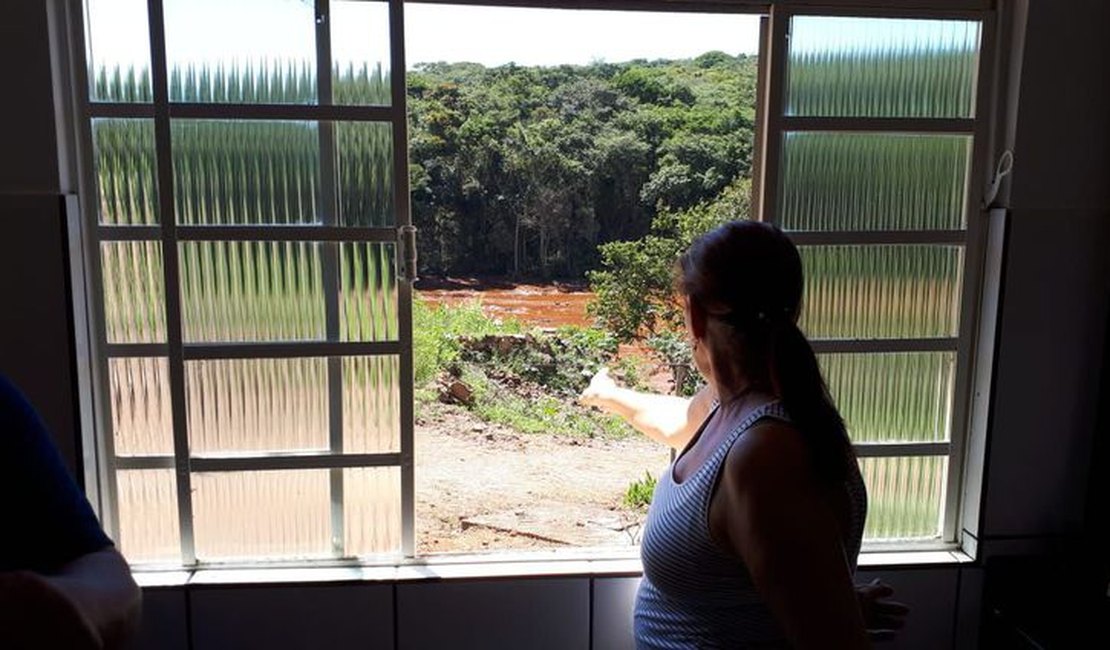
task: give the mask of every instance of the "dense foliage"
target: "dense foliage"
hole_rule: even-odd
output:
[[[750,173],[754,124],[756,58],[711,52],[692,60],[548,67],[503,66],[493,69],[470,63],[425,64],[409,74],[413,219],[419,230],[422,272],[437,274],[486,274],[546,277],[577,277],[598,267],[605,255],[615,262],[620,252],[602,253],[597,248],[609,242],[638,240],[653,229],[653,219],[711,202],[732,183]]]

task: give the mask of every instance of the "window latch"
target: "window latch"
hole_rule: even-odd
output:
[[[1002,153],[985,193],[982,206],[985,210],[995,207],[994,203],[1000,189],[1001,183],[1004,177],[1012,172],[1013,164],[1013,154],[1011,150],[1007,150]]]
[[[398,237],[401,250],[401,277],[407,281],[414,282],[417,280],[417,264],[416,227],[412,225],[403,225],[398,228]]]

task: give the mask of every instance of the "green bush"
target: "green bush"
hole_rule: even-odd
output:
[[[587,275],[596,297],[589,307],[590,313],[623,342],[681,329],[682,313],[674,291],[676,264],[679,257],[697,237],[726,222],[749,218],[751,184],[748,178],[737,178],[712,200],[681,211],[661,210],[652,221],[652,233],[638,240],[610,242],[598,247],[601,258],[601,268]]]
[[[541,387],[550,394],[566,397],[575,395],[585,388],[593,372],[613,358],[618,348],[616,339],[606,331],[595,328],[565,326],[551,332],[532,332],[512,341],[484,341],[481,333],[469,336],[461,344],[458,356],[459,360],[485,369],[489,372],[513,381],[520,380]]]
[[[465,365],[459,378],[473,390],[474,400],[470,410],[484,421],[503,425],[525,434],[551,434],[590,438],[600,437],[615,438],[636,435],[635,431],[620,419],[599,414],[577,405],[565,399],[545,394],[525,395],[489,376],[481,369],[472,365]]]
[[[460,349],[460,339],[465,336],[520,333],[524,327],[517,321],[491,318],[484,313],[478,301],[467,302],[452,306],[445,305],[431,306],[417,298],[413,302],[413,348],[415,385],[422,388],[458,361]]]
[[[650,338],[646,342],[649,348],[671,367],[676,383],[676,394],[683,396],[692,396],[704,385],[704,381],[694,363],[690,346],[685,336],[677,332],[663,332]]]

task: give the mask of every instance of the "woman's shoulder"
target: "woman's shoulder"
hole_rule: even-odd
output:
[[[788,420],[777,418],[762,418],[748,428],[729,449],[724,462],[724,480],[735,488],[775,488],[785,481],[792,481],[811,472],[809,452],[801,431]]]

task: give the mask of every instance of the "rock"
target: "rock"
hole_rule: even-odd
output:
[[[447,403],[459,403],[468,406],[472,405],[474,400],[473,389],[459,379],[449,379],[441,388],[440,397],[440,401]]]

